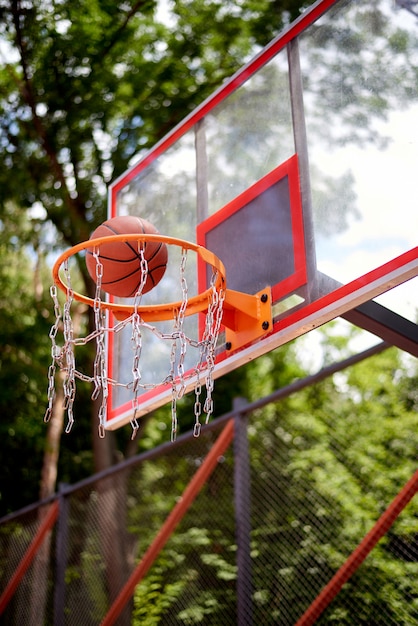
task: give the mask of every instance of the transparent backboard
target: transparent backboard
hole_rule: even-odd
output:
[[[136,214],[152,222],[162,234],[198,243],[214,251],[227,267],[227,287],[253,295],[268,285],[272,290],[273,325],[264,336],[231,352],[222,333],[217,352],[215,378],[340,315],[415,354],[417,336],[417,243],[418,223],[416,173],[418,158],[418,19],[392,1],[318,1],[149,152],[138,156],[136,163],[110,187],[109,216]],[[142,305],[181,300],[181,287],[179,279],[180,250],[170,246],[168,271],[159,285],[143,297]],[[150,334],[141,353],[143,383],[164,380],[170,350]],[[110,377],[124,381],[131,375],[130,336],[126,331],[111,336],[108,348]],[[133,410],[128,390],[116,387],[112,391],[107,428],[113,429],[129,421]],[[144,392],[140,399],[139,417],[170,400],[170,389],[164,384]],[[192,257],[186,267],[188,291],[192,295],[207,288],[207,271]],[[198,314],[187,318],[187,333],[198,338],[201,331]],[[186,368],[194,366],[186,354]]]

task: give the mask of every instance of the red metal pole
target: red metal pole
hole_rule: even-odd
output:
[[[313,624],[327,607],[350,577],[359,567],[376,544],[392,525],[396,518],[418,491],[418,469],[410,480],[403,487],[373,527],[360,543],[354,551],[321,592],[303,615],[297,622],[295,626],[309,626]]]
[[[36,553],[43,541],[47,533],[55,523],[58,516],[59,508],[58,500],[51,505],[51,506],[43,521],[40,525],[35,535],[25,553],[20,563],[0,597],[0,615],[2,614],[13,596],[20,582],[30,565]]]
[[[232,418],[226,425],[201,465],[187,486],[181,497],[167,518],[153,542],[144,555],[141,561],[134,570],[101,623],[101,626],[113,626],[128,601],[134,592],[136,586],[146,574],[192,503],[215,468],[219,458],[229,446],[233,438],[234,423]]]

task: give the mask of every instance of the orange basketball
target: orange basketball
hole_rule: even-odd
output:
[[[133,241],[126,242],[111,242],[100,245],[99,252],[99,257],[103,266],[101,286],[103,290],[112,295],[122,297],[133,297],[139,289],[142,280],[141,265],[141,256],[137,242]],[[119,216],[106,221],[93,232],[90,239],[121,234],[158,234],[158,230],[147,220],[134,216]],[[142,293],[150,291],[162,278],[165,272],[168,258],[167,247],[163,242],[143,242],[144,255],[148,265],[148,274]],[[92,249],[87,249],[86,258],[86,263],[89,274],[95,282],[97,277],[96,268],[97,264]]]

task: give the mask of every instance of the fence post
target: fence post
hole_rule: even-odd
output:
[[[51,530],[56,521],[59,510],[59,503],[55,501],[50,505],[33,538],[25,552],[18,566],[7,584],[5,589],[0,595],[0,616],[3,613],[18,587],[23,578],[33,561],[38,551],[42,545],[46,537]]]
[[[234,430],[234,422],[231,417],[226,423],[221,432],[183,492],[181,497],[171,511],[151,544],[133,571],[102,621],[100,626],[113,626],[124,608],[127,602],[132,596],[136,587],[146,574],[180,522],[194,501],[203,486],[216,467],[219,457],[223,455],[233,440]]]
[[[244,411],[235,417],[234,436],[234,491],[237,555],[237,626],[251,626],[253,618],[252,589],[252,569],[250,547],[251,522],[250,507],[250,493],[251,489],[250,476],[250,463],[247,431],[248,427],[248,415]],[[239,411],[248,405],[244,398],[234,398],[233,411]]]
[[[66,485],[63,483],[59,483],[59,516],[57,525],[56,546],[56,580],[54,590],[54,626],[64,626],[65,608],[65,575],[67,564],[68,534],[69,503],[68,498],[65,494],[65,489]]]

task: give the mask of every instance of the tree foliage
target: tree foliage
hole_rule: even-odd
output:
[[[51,323],[46,272],[49,251],[85,239],[105,216],[106,187],[142,151],[150,147],[208,95],[259,46],[264,44],[307,3],[292,0],[225,2],[194,0],[172,3],[169,22],[159,19],[161,5],[152,0],[95,3],[90,0],[65,0],[59,3],[0,0],[0,48],[4,61],[0,69],[0,335],[0,398],[3,470],[0,493],[0,513],[6,513],[36,499],[44,440],[43,410],[50,349],[48,334]],[[255,578],[276,558],[271,582],[253,596],[256,610],[268,604],[272,623],[293,623],[309,595],[297,585],[301,575],[314,579],[319,569],[330,575],[341,563],[414,468],[417,417],[416,372],[393,350],[258,413],[249,431],[252,448],[251,464],[254,483],[263,493],[274,486],[282,495],[279,509],[266,499],[259,500],[253,514],[263,519],[252,534]],[[370,10],[356,3],[357,12],[349,29],[335,19],[341,45],[335,57],[326,28],[318,27],[311,68],[328,64],[329,78],[306,85],[323,126],[312,130],[340,143],[381,141],[369,123],[372,116],[384,118],[394,97],[401,105],[416,93],[416,68],[410,51],[417,44],[405,33],[391,28],[390,20],[377,7]],[[184,588],[198,589],[203,576],[211,585],[179,614],[184,623],[199,623],[217,614],[233,614],[235,578],[234,547],[220,530],[232,520],[232,501],[226,520],[211,510],[203,521],[192,510],[190,528],[184,528],[161,556],[150,577],[135,591],[133,620],[156,623],[174,606]],[[330,610],[326,620],[350,624],[344,597],[352,592],[364,601],[358,623],[373,624],[383,605],[394,623],[409,624],[416,620],[417,508],[412,508],[396,524]],[[255,399],[304,375],[304,369],[290,347],[281,349],[217,382],[217,414],[229,409],[233,394]],[[77,410],[80,430],[69,439],[60,459],[59,479],[73,481],[92,470],[86,393],[81,384]],[[142,500],[130,501],[129,520],[132,527],[152,509],[161,518],[173,503],[166,496],[173,488],[169,461],[164,465],[165,483],[158,473],[141,473]],[[328,181],[323,200],[325,230],[338,228],[328,218],[342,187],[351,185],[349,173],[339,181]],[[210,481],[206,488],[215,501],[229,492],[232,461],[227,457],[220,482]],[[155,416],[140,444],[151,448],[161,437],[160,417]],[[372,60],[362,57],[362,45],[371,31],[378,42]],[[283,588],[294,589],[286,618],[278,599]],[[186,459],[177,484],[186,483],[191,460]],[[337,355],[347,346],[334,346],[328,334],[324,354],[334,347]],[[87,587],[93,604],[100,604],[92,583]],[[90,293],[93,286],[81,265],[81,277]],[[365,580],[376,591],[368,598],[362,589]],[[324,132],[324,110],[335,112]],[[402,587],[396,586],[394,573],[404,579]],[[93,558],[89,550],[78,558]]]
[[[41,313],[35,321],[30,319],[34,295],[30,293],[34,263],[27,246],[35,246],[44,258],[57,247],[71,245],[88,238],[93,229],[106,216],[106,189],[109,182],[126,168],[133,156],[151,146],[240,65],[256,45],[263,45],[293,15],[297,14],[302,2],[202,2],[172,3],[168,16],[161,20],[161,5],[151,0],[131,2],[25,2],[21,0],[0,0],[0,222],[3,234],[13,239],[16,252],[3,255],[5,271],[2,275],[2,312],[7,318],[7,337],[0,375],[5,401],[4,424],[13,429],[21,414],[40,425],[45,402],[41,390],[46,385],[41,370],[47,372],[45,339],[51,318]],[[64,479],[76,478],[69,459],[74,458],[73,438],[62,451]],[[13,373],[17,382],[24,375],[37,390],[36,400],[11,382]],[[88,423],[82,391],[79,395],[78,424]],[[30,344],[33,366],[30,377],[23,362],[23,346],[27,351]],[[90,293],[93,287],[82,263],[80,270],[85,292]],[[111,449],[95,467],[102,467],[118,457]],[[17,299],[27,313],[19,318],[15,315]],[[8,400],[12,394],[21,411],[16,411]],[[31,485],[30,495],[20,500],[22,505],[36,493]],[[113,448],[113,437],[109,434],[105,446]],[[80,451],[75,458],[85,458],[87,453]],[[12,499],[9,504],[13,509],[19,500]],[[33,462],[40,464],[40,457],[32,455]],[[42,427],[34,429],[42,437]],[[35,444],[41,451],[42,439]],[[7,358],[15,363],[13,370]]]
[[[315,596],[344,562],[415,471],[417,413],[410,406],[411,389],[416,383],[416,365],[395,349],[391,349],[255,412],[250,418],[249,429],[251,480],[251,542],[254,622],[272,624],[294,624]],[[233,622],[235,613],[236,556],[234,511],[232,505],[233,454],[229,452],[207,484],[199,501],[191,508],[150,572],[135,591],[134,614],[138,623],[148,615],[151,623],[163,623],[167,614],[174,623]],[[416,620],[417,528],[417,503],[412,501],[317,622],[350,624],[354,613],[358,624],[410,624]],[[143,530],[155,523],[156,529],[174,504],[166,495],[179,493],[189,479],[193,455],[184,450],[158,459],[141,473],[141,494],[130,509],[131,529],[139,535],[138,556],[144,553],[153,537]],[[269,377],[265,372],[284,369],[299,378],[301,371],[296,351],[290,347],[270,354],[263,361],[263,376],[253,362],[244,371],[247,393],[257,399],[268,391]],[[322,335],[325,346],[333,345],[334,360],[349,353],[349,341],[334,337],[331,325]],[[280,380],[293,381],[291,375]]]
[[[286,3],[274,2],[243,3],[191,2],[174,4],[171,17],[174,28],[158,20],[155,2],[146,0],[133,3],[64,2],[57,5],[42,3],[1,2],[3,24],[0,34],[12,47],[13,51],[1,74],[2,100],[0,124],[3,132],[1,157],[2,167],[2,199],[14,198],[18,206],[24,208],[40,202],[66,242],[72,244],[88,237],[94,225],[103,220],[107,183],[125,169],[131,158],[142,148],[150,147],[239,66],[256,44],[263,44],[282,27],[288,7],[296,12],[301,2]],[[264,31],[262,24],[269,22],[269,28]]]

